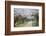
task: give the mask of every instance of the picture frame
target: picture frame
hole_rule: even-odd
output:
[[[5,35],[18,35],[18,34],[34,34],[34,33],[44,33],[45,32],[45,4],[44,3],[36,3],[37,2],[5,1]],[[15,15],[19,12],[20,14],[23,13],[23,11],[25,12],[25,17],[27,13],[27,11],[31,13],[31,11],[35,11],[36,12],[35,10],[38,10],[39,9],[39,26],[38,27],[36,26],[36,28],[33,27],[30,27],[29,26],[28,27],[27,26],[26,27],[24,26],[24,28],[22,28],[23,25],[19,27],[19,25],[13,24],[13,22],[16,23],[14,22],[15,20],[13,20],[14,18],[13,17],[15,16],[13,14],[15,13]],[[13,30],[15,26],[15,30]],[[21,13],[19,12],[21,10]],[[29,11],[29,9],[31,10]],[[14,25],[14,27],[12,25]],[[16,28],[16,26],[18,27]],[[23,8],[23,11],[22,11]],[[16,11],[16,12],[13,11]],[[22,19],[25,20],[25,19]],[[30,19],[27,19],[30,20]],[[28,9],[28,8],[30,8]],[[13,9],[15,9],[13,10]],[[33,12],[33,13],[35,13]],[[41,17],[41,16],[43,16]],[[33,23],[33,21],[32,22]],[[40,8],[40,9],[39,8]],[[26,10],[26,11],[25,10]],[[38,12],[38,11],[37,11]],[[14,12],[14,13],[13,13]],[[29,16],[29,15],[28,15]],[[19,18],[19,17],[18,17]],[[28,17],[29,18],[29,17]],[[27,21],[27,20],[26,20]],[[41,20],[41,21],[40,21]],[[25,22],[25,21],[24,21]],[[24,24],[25,25],[25,24]],[[40,24],[41,24],[41,25]],[[40,27],[39,27],[40,26]],[[37,29],[37,30],[36,30]],[[12,30],[12,31],[11,30]]]

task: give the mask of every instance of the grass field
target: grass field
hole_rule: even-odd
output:
[[[33,27],[31,26],[35,27],[33,26],[38,26],[38,23],[36,19],[28,20],[29,19],[24,20],[26,19],[20,19],[22,20],[18,20],[15,24],[16,27]]]

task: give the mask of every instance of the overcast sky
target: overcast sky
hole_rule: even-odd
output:
[[[31,14],[33,12],[38,13],[39,10],[38,9],[34,9],[24,8],[14,8],[14,14],[24,14],[22,15],[26,14],[24,15]]]

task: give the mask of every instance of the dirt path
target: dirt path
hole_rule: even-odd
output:
[[[26,22],[23,24],[18,25],[18,27],[28,27],[32,26],[32,21],[27,21],[29,22]]]

